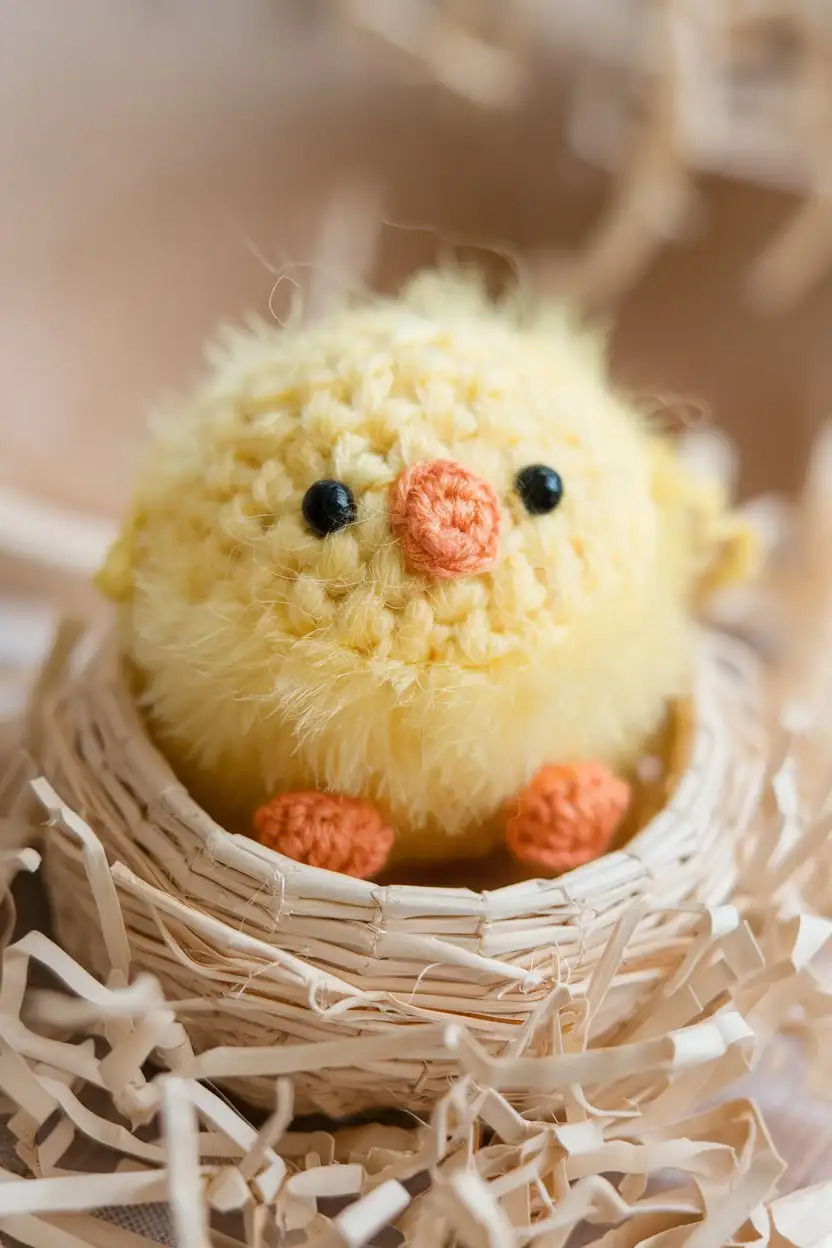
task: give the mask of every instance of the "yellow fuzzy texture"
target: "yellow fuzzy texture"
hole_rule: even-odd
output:
[[[465,856],[489,850],[498,834],[500,807],[546,763],[592,758],[625,770],[663,716],[668,700],[687,689],[693,637],[691,605],[698,588],[743,573],[745,538],[718,495],[687,476],[676,457],[609,388],[599,346],[556,311],[526,323],[515,304],[491,304],[470,279],[428,272],[398,297],[344,307],[317,324],[283,330],[265,326],[229,335],[211,355],[211,373],[194,396],[158,424],[125,530],[100,577],[102,587],[121,603],[123,643],[152,732],[196,797],[233,828],[247,829],[255,807],[279,791],[311,787],[371,799],[388,815],[397,831],[398,858]],[[502,548],[492,571],[451,582],[428,582],[406,572],[388,520],[389,486],[406,465],[425,458],[454,459],[493,483],[502,504]],[[323,539],[307,531],[300,508],[306,488],[322,477],[343,480],[357,497],[356,525]],[[519,469],[538,462],[555,468],[564,481],[564,501],[551,515],[528,516],[512,485]]]

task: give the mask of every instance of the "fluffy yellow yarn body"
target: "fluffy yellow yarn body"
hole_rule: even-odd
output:
[[[342,308],[314,325],[283,330],[265,326],[229,335],[211,357],[212,373],[193,397],[158,424],[125,531],[101,576],[104,589],[122,601],[122,640],[153,734],[197,799],[233,828],[248,829],[254,808],[280,791],[315,788],[374,801],[396,829],[398,859],[460,857],[487,851],[501,834],[500,810],[547,763],[592,759],[625,770],[663,716],[668,700],[688,688],[693,640],[691,598],[703,577],[726,571],[728,554],[739,549],[721,499],[687,477],[675,456],[609,388],[598,346],[555,313],[526,324],[515,307],[491,305],[469,281],[428,273],[397,298]],[[502,529],[498,559],[489,572],[433,583],[407,570],[388,518],[390,486],[404,467],[424,459],[454,460],[492,484],[500,499]],[[356,523],[323,539],[309,531],[301,512],[306,489],[327,477],[347,483],[358,502]],[[563,478],[564,500],[550,515],[528,515],[514,487],[518,471],[531,464],[549,465]]]

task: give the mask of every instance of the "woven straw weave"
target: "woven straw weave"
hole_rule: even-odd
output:
[[[581,993],[601,960],[612,928],[636,897],[648,896],[669,909],[644,917],[614,978],[588,1022],[590,1043],[636,1017],[641,1001],[681,964],[696,922],[684,904],[720,905],[734,890],[743,835],[758,798],[764,763],[756,670],[744,651],[720,636],[703,638],[694,699],[695,713],[689,762],[667,807],[620,850],[554,880],[530,880],[491,891],[402,885],[380,886],[297,864],[245,838],[226,833],[195,805],[147,738],[119,670],[115,647],[107,642],[75,676],[65,676],[41,701],[40,770],[58,794],[99,836],[113,868],[127,927],[132,965],[157,975],[198,1051],[215,1046],[362,1042],[337,1070],[306,1069],[295,1077],[296,1108],[342,1115],[382,1105],[424,1109],[444,1094],[454,1066],[448,1055],[425,1048],[423,1022],[463,1021],[491,1054],[510,1053],[539,1006],[560,981]],[[108,969],[97,908],[87,885],[78,841],[56,827],[48,831],[47,875],[59,939],[73,956],[99,973]],[[224,1079],[252,1103],[271,1104],[272,1081],[246,1078],[245,1066]],[[535,1094],[517,1092],[520,1106]]]

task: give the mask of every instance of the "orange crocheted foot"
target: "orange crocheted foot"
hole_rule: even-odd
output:
[[[254,826],[261,843],[299,862],[360,878],[370,878],[384,866],[393,844],[394,834],[372,805],[351,798],[312,791],[281,794],[259,808],[254,815]]]
[[[507,822],[506,841],[516,859],[553,872],[567,871],[600,856],[607,848],[630,800],[630,787],[601,763],[548,766],[542,769],[512,805]]]

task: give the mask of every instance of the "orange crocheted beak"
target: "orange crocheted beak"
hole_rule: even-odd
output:
[[[406,565],[410,571],[438,579],[452,579],[485,571],[492,566],[498,554],[501,522],[499,502],[496,492],[490,484],[454,461],[446,460],[430,460],[414,464],[401,473],[392,486],[390,504],[391,526],[400,543]]]

